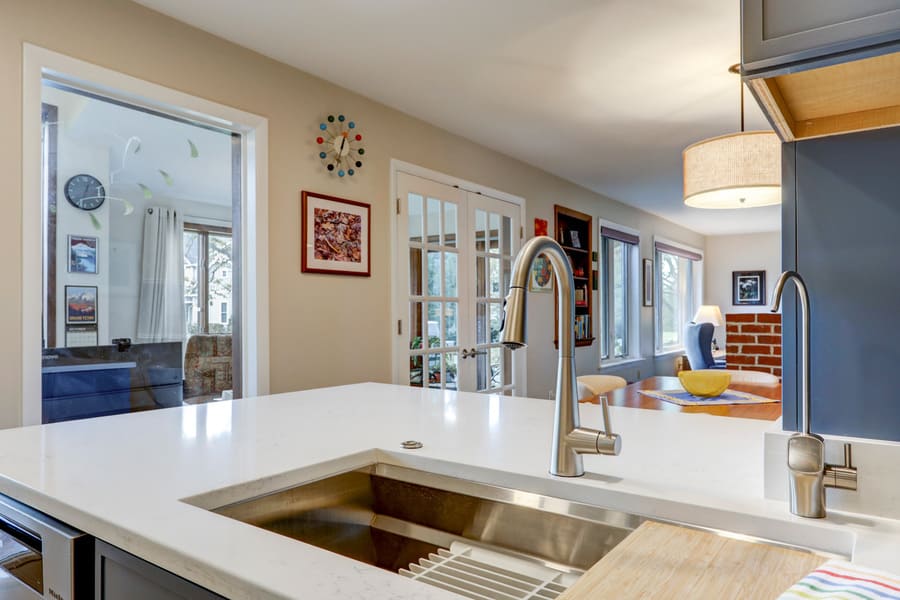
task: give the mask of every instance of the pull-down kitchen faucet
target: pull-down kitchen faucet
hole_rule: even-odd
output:
[[[527,285],[534,260],[542,254],[550,260],[557,287],[559,312],[558,327],[559,353],[556,392],[556,408],[550,471],[552,475],[575,477],[585,474],[581,454],[597,454],[618,455],[621,448],[621,438],[612,432],[606,396],[601,397],[605,432],[580,427],[574,360],[574,280],[570,263],[562,247],[550,237],[538,236],[526,242],[516,257],[511,275],[509,292],[506,299],[502,343],[513,350],[526,346]]]
[[[784,287],[790,279],[794,282],[800,299],[802,324],[801,331],[801,376],[800,431],[789,438],[787,458],[790,480],[790,511],[800,517],[821,518],[826,516],[825,503],[825,487],[857,490],[857,472],[851,463],[850,444],[844,444],[844,465],[826,464],[824,457],[825,447],[823,437],[810,433],[810,392],[809,388],[810,370],[809,354],[810,350],[810,315],[808,291],[802,278],[796,271],[785,271],[780,277],[775,287],[772,312],[778,312]]]

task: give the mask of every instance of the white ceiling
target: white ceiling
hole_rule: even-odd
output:
[[[780,206],[731,211],[713,211],[684,207],[681,193],[681,150],[697,140],[739,129],[739,84],[726,67],[739,61],[739,2],[735,0],[456,0],[332,0],[325,2],[309,0],[136,0],[146,6],[311,73],[618,200],[659,215],[707,235],[779,230]],[[770,128],[747,94],[747,129]]]

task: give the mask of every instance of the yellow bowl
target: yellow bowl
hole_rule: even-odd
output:
[[[730,373],[714,370],[699,370],[697,371],[683,371],[678,374],[679,379],[685,390],[694,395],[708,397],[721,395],[729,386],[731,379]]]

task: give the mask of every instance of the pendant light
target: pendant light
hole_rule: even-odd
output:
[[[684,202],[687,206],[710,209],[723,209],[744,208],[773,205],[781,203],[781,142],[773,131],[744,131],[744,91],[742,81],[740,85],[741,131],[737,133],[706,139],[687,147],[683,152],[683,170]],[[728,72],[740,74],[740,65],[733,65]]]

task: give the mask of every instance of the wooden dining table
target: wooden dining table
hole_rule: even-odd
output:
[[[639,393],[639,390],[684,391],[677,377],[655,376],[628,385],[605,394],[610,405],[675,412],[700,413],[722,416],[768,420],[775,420],[781,416],[781,385],[768,385],[733,383],[728,386],[730,390],[745,392],[773,399],[778,399],[779,402],[756,404],[693,406],[684,406],[655,398]],[[595,397],[592,402],[600,402]]]

